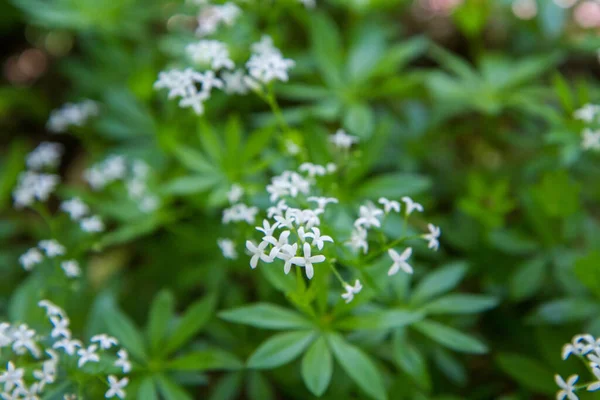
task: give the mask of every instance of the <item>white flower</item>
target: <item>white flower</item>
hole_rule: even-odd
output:
[[[129,380],[126,376],[120,380],[114,375],[108,376],[109,389],[104,396],[107,398],[111,398],[116,396],[120,398],[120,399],[124,399],[126,395],[125,391],[123,389],[128,385]]]
[[[290,139],[285,140],[285,149],[287,153],[291,155],[295,155],[299,154],[301,150],[300,146]]]
[[[558,400],[562,400],[566,398],[570,400],[578,400],[578,397],[574,393],[574,385],[578,379],[578,375],[571,375],[568,379],[566,383],[561,376],[555,374],[555,381],[558,386],[562,389],[557,393],[556,398]]]
[[[294,229],[294,223],[297,219],[296,209],[289,208],[285,211],[285,215],[275,215],[274,219],[277,221],[279,227],[284,227],[288,229]]]
[[[64,255],[66,250],[60,243],[55,240],[43,240],[38,243],[38,247],[42,249],[48,257],[52,258],[60,255]]]
[[[329,174],[332,174],[336,172],[337,170],[337,165],[335,163],[331,163],[331,162],[326,165],[326,169]]]
[[[94,343],[98,343],[101,349],[105,349],[103,350],[109,349],[113,346],[117,346],[118,342],[116,338],[109,336],[105,334],[99,334],[94,336],[89,340]]]
[[[91,345],[87,348],[82,348],[77,351],[78,356],[79,354],[78,366],[79,368],[83,367],[86,363],[91,362],[99,362],[100,359],[98,354],[96,353],[97,345]]]
[[[39,264],[43,260],[43,256],[40,251],[36,248],[31,248],[26,252],[19,257],[19,261],[23,268],[28,271],[31,271],[35,265]]]
[[[223,216],[222,220],[225,225],[231,222],[237,222],[244,221],[249,224],[253,224],[255,220],[256,216],[258,212],[258,208],[254,207],[250,207],[242,203],[239,203],[223,211]]]
[[[32,205],[37,200],[42,201],[46,201],[55,189],[61,179],[56,175],[46,174],[30,171],[26,171],[19,175],[17,186],[13,192],[14,207],[19,208]]]
[[[130,198],[138,199],[144,195],[147,189],[146,186],[146,182],[141,179],[136,178],[129,180],[126,184],[127,191]]]
[[[596,378],[596,381],[592,382],[593,383],[588,384],[587,389],[589,391],[595,391],[599,389],[600,389],[600,369],[598,368],[593,368],[592,371]]]
[[[221,73],[221,78],[224,84],[223,90],[228,94],[237,94],[244,95],[248,93],[248,88],[244,80],[244,70],[238,69],[232,72],[225,71]]]
[[[374,206],[371,202],[366,205],[360,206],[359,211],[359,217],[354,224],[356,228],[360,227],[369,228],[373,226],[377,227],[381,227],[381,224],[378,218],[379,216],[383,215],[383,211]]]
[[[9,346],[12,344],[13,340],[12,334],[10,331],[11,326],[9,323],[3,322],[1,323],[0,324],[0,348]]]
[[[183,108],[187,108],[191,107],[196,115],[202,115],[204,112],[204,102],[209,98],[209,94],[205,91],[201,91],[187,96],[183,98],[179,101],[179,106]]]
[[[38,302],[38,306],[43,308],[46,310],[46,314],[48,317],[53,316],[60,316],[62,319],[66,316],[64,311],[53,303],[48,300],[42,300]]]
[[[61,262],[61,267],[68,278],[75,278],[80,276],[81,274],[81,270],[77,261],[75,260],[68,260]]]
[[[74,355],[77,349],[82,347],[82,343],[78,340],[64,338],[64,339],[61,340],[54,343],[52,347],[55,349],[59,349],[61,348],[69,355]]]
[[[270,223],[267,219],[263,219],[263,226],[261,227],[256,227],[256,231],[257,230],[264,233],[263,241],[269,241],[269,238],[273,238],[273,240],[275,240],[273,234],[279,225],[278,221],[277,223],[276,221],[272,226]]]
[[[64,151],[64,149],[62,145],[58,143],[43,142],[38,145],[39,146],[27,155],[26,164],[29,169],[39,170],[45,167],[55,168],[59,165],[61,157]]]
[[[286,59],[277,51],[270,51],[272,52],[254,53],[246,64],[249,71],[250,76],[260,82],[267,84],[274,80],[278,80],[286,82],[289,78],[288,74],[288,70],[294,66],[295,62],[290,59]]]
[[[581,120],[588,123],[593,122],[596,117],[600,111],[600,106],[591,104],[587,104],[575,111],[574,115],[575,119]]]
[[[227,197],[230,203],[232,204],[236,203],[240,200],[244,193],[244,191],[243,187],[238,184],[234,183],[227,194]]]
[[[412,212],[416,210],[416,211],[423,212],[424,210],[422,205],[418,203],[413,201],[410,197],[406,196],[405,196],[401,198],[403,199],[402,200],[406,205],[406,215],[410,215]]]
[[[347,291],[340,296],[345,300],[345,303],[350,303],[353,299],[355,294],[359,293],[361,291],[362,287],[362,286],[359,280],[356,280],[354,286],[353,286],[346,284],[344,285],[344,289]]]
[[[284,260],[284,271],[286,275],[291,271],[292,259],[296,256],[299,244],[295,243],[291,245],[287,244],[282,246],[277,254],[277,258]]]
[[[325,211],[326,205],[330,203],[334,203],[336,204],[339,202],[337,198],[325,197],[318,197],[312,196],[307,198],[307,200],[311,202],[316,202],[317,204],[317,210]]]
[[[123,368],[122,369],[123,373],[129,373],[131,370],[131,363],[128,358],[128,354],[126,350],[124,349],[120,349],[117,353],[118,359],[115,361],[114,366]]]
[[[150,195],[151,196],[144,196],[141,200],[139,204],[139,210],[145,213],[149,213],[155,210],[159,207],[160,203],[159,197]]]
[[[274,260],[270,255],[265,253],[265,250],[268,245],[268,242],[262,242],[257,246],[252,242],[248,240],[246,243],[246,247],[252,255],[250,262],[250,265],[253,269],[257,267],[258,261],[260,259],[265,262],[270,263]]]
[[[303,172],[307,172],[310,178],[314,178],[316,176],[322,176],[326,175],[326,171],[325,167],[311,163],[307,162],[303,163],[299,166],[299,171]]]
[[[17,387],[13,393],[13,396],[22,396],[18,399],[27,400],[40,400],[39,396],[36,394],[40,394],[42,389],[39,382],[34,383],[28,388],[24,385]]]
[[[264,241],[273,245],[274,246],[271,251],[270,254],[271,257],[276,257],[281,250],[284,246],[289,245],[288,240],[291,232],[288,230],[284,230],[286,231],[281,232],[278,240],[271,236],[264,240]]]
[[[314,227],[311,229],[313,233],[309,233],[311,232],[305,234],[306,237],[310,237],[314,240],[312,240],[312,245],[317,246],[318,250],[322,250],[325,241],[333,243],[333,239],[329,236],[325,235],[321,236],[319,228]]]
[[[186,51],[188,55],[193,61],[197,63],[210,65],[210,66],[214,71],[224,68],[231,70],[235,67],[234,62],[230,59],[228,47],[223,43],[217,40],[202,40],[198,42],[190,44],[186,46]]]
[[[350,247],[355,251],[362,249],[364,254],[366,254],[368,250],[367,232],[364,228],[360,227],[356,227],[356,229],[352,231],[351,237],[349,241],[344,244]]]
[[[223,238],[221,238],[217,240],[217,242],[218,246],[222,252],[222,253],[225,258],[235,260],[238,256],[237,252],[235,248],[235,244],[232,240]]]
[[[81,229],[85,232],[92,233],[96,233],[104,231],[104,225],[102,221],[99,216],[92,216],[81,220],[80,225]]]
[[[57,369],[55,360],[46,360],[42,365],[42,370],[34,370],[33,375],[40,383],[40,385],[51,384],[55,381]]]
[[[124,157],[119,155],[110,155],[103,163],[104,175],[108,181],[114,181],[119,180],[124,178],[127,170],[126,161]]]
[[[585,129],[582,133],[582,138],[581,147],[585,150],[589,150],[600,151],[600,130],[593,131],[589,129]]]
[[[99,111],[97,103],[91,100],[85,100],[80,103],[66,103],[61,108],[52,111],[46,126],[48,130],[54,133],[61,133],[67,130],[70,125],[83,126],[90,117],[98,115]]]
[[[7,362],[7,367],[6,371],[0,374],[0,383],[4,384],[4,391],[7,392],[11,391],[16,385],[18,387],[23,385],[24,368],[16,368],[12,361]]]
[[[309,243],[304,243],[303,248],[304,257],[294,257],[290,260],[291,264],[305,267],[307,277],[310,279],[314,276],[313,264],[324,262],[326,258],[324,255],[319,255],[311,256],[311,247]]]
[[[391,249],[388,250],[388,255],[393,259],[393,264],[388,272],[388,276],[395,275],[401,268],[405,272],[409,274],[413,274],[413,269],[407,262],[408,258],[412,255],[412,248],[409,247],[402,252],[402,254],[398,254],[395,250]]]
[[[336,147],[340,149],[348,149],[355,143],[359,141],[358,137],[353,136],[349,135],[343,130],[339,129],[336,133],[329,138],[330,142]]]
[[[65,212],[69,215],[71,219],[76,221],[80,219],[88,213],[89,209],[87,205],[79,198],[76,197],[69,200],[61,202],[60,209]]]
[[[41,355],[34,338],[36,334],[35,330],[31,329],[25,324],[21,324],[12,334],[13,338],[12,348],[15,353],[20,355],[24,354],[27,349],[33,356],[37,358]]]
[[[436,251],[438,250],[439,246],[439,239],[441,232],[440,228],[430,223],[429,222],[428,227],[429,233],[425,234],[421,236],[423,239],[428,240],[428,248],[432,249]]]
[[[283,215],[284,212],[288,207],[284,200],[280,200],[276,205],[277,206],[272,206],[267,209],[267,214],[268,218],[272,218],[276,215]]]
[[[238,6],[231,2],[228,2],[219,6],[213,6],[216,10],[216,12],[220,20],[224,22],[227,25],[232,26],[241,13],[241,9]]]
[[[51,337],[54,338],[59,337],[63,337],[69,339],[71,336],[71,332],[69,328],[69,319],[65,317],[61,318],[55,316],[51,316],[50,320],[53,326],[51,333]]]
[[[396,201],[387,199],[387,198],[382,197],[378,199],[378,203],[383,205],[384,207],[384,211],[387,215],[390,211],[394,210],[392,211],[400,212],[400,203]]]

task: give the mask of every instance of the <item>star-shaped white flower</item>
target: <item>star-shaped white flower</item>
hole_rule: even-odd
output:
[[[353,286],[346,284],[344,285],[344,289],[347,291],[340,296],[345,300],[345,303],[350,303],[353,299],[355,294],[359,293],[361,291],[362,287],[362,286],[359,280],[356,280],[354,286]]]
[[[109,389],[104,396],[107,398],[111,398],[116,396],[120,398],[120,399],[124,399],[126,395],[124,388],[128,385],[129,380],[126,376],[120,380],[114,375],[110,375],[108,378]]]
[[[424,210],[422,205],[418,203],[413,201],[410,197],[406,196],[405,195],[402,199],[402,200],[406,205],[406,215],[410,215],[412,212],[416,210],[416,211],[423,212]]]
[[[556,398],[558,400],[562,400],[566,398],[570,400],[578,400],[578,397],[574,394],[575,389],[574,386],[578,379],[578,375],[571,375],[566,382],[565,382],[561,376],[555,374],[555,383],[562,389],[557,393]]]
[[[118,359],[115,361],[114,366],[121,367],[123,372],[124,373],[128,373],[130,372],[132,367],[131,363],[128,358],[128,354],[126,350],[124,349],[120,349],[117,353]]]
[[[311,245],[307,243],[304,243],[303,248],[304,257],[295,257],[290,260],[291,264],[305,267],[307,277],[310,279],[314,276],[314,271],[313,264],[320,263],[326,260],[325,255],[319,255],[311,256]]]
[[[595,377],[596,377],[596,381],[592,382],[593,383],[588,384],[587,389],[589,391],[595,391],[599,389],[600,389],[600,368],[593,368],[592,371]]]
[[[246,243],[246,247],[252,256],[250,261],[250,265],[252,269],[256,268],[258,263],[259,259],[265,262],[270,263],[274,260],[270,255],[271,254],[266,254],[265,250],[269,243],[264,241],[257,246],[252,242],[248,240]]]
[[[24,373],[24,368],[16,368],[12,361],[7,362],[7,370],[0,375],[0,383],[4,385],[4,391],[9,392],[16,386],[21,386]]]
[[[429,222],[428,227],[429,233],[425,234],[422,235],[422,238],[428,241],[428,248],[432,249],[435,251],[437,251],[439,247],[439,239],[441,232],[440,228],[430,223]]]
[[[89,340],[94,343],[98,343],[101,349],[109,349],[113,346],[117,346],[118,342],[116,338],[109,336],[105,334],[99,334],[94,336]]]
[[[393,265],[391,267],[388,272],[388,276],[394,275],[401,269],[407,273],[412,275],[413,269],[407,262],[412,253],[412,248],[409,247],[402,252],[402,254],[398,254],[395,250],[391,249],[388,250],[388,254],[389,254],[393,261]]]
[[[312,245],[316,246],[319,250],[323,250],[324,242],[329,242],[334,243],[333,239],[329,236],[325,235],[321,235],[319,228],[315,227],[312,228],[312,233],[307,233],[306,232],[305,237],[311,237],[312,239]]]
[[[96,352],[97,348],[97,345],[91,345],[87,348],[82,348],[77,351],[77,353],[80,357],[78,361],[78,367],[80,368],[84,366],[88,362],[99,362],[99,356]]]
[[[74,355],[77,349],[82,347],[82,343],[79,341],[65,338],[61,340],[54,343],[52,347],[56,349],[62,348],[68,355]]]
[[[392,211],[400,212],[401,207],[399,202],[394,200],[390,200],[386,198],[382,197],[378,199],[378,203],[383,205],[384,207],[384,211],[387,215],[390,211],[394,210]]]

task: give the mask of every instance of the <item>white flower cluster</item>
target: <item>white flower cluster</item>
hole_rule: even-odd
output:
[[[127,374],[132,368],[126,350],[121,349],[116,352],[117,358],[115,362],[110,361],[115,357],[108,350],[118,347],[118,340],[105,334],[93,336],[87,348],[80,340],[72,339],[72,333],[68,326],[70,322],[65,312],[59,307],[47,300],[41,300],[38,305],[44,309],[52,328],[49,334],[41,335],[26,324],[12,325],[5,322],[0,323],[0,349],[5,348],[10,349],[13,356],[7,365],[5,370],[0,370],[0,384],[2,388],[0,395],[3,399],[20,399],[39,400],[49,387],[57,383],[57,379],[60,375],[59,369],[62,363],[69,365],[71,360],[76,359],[79,369],[89,363],[100,363],[101,358],[106,358],[113,366],[121,369],[123,374]],[[128,383],[127,376],[119,380],[116,375],[108,375],[108,391],[104,394],[106,398],[118,397],[122,399],[126,397],[124,389]],[[25,356],[28,352],[37,362],[32,363],[26,359],[20,364],[20,356]],[[42,354],[46,354],[48,358],[42,359]]]
[[[330,136],[329,140],[336,148],[346,150],[350,148],[353,144],[359,141],[358,137],[353,136],[349,135],[343,130],[339,129],[334,135]]]
[[[209,99],[213,88],[223,88],[223,82],[217,78],[212,70],[207,71],[203,73],[188,68],[184,70],[175,69],[165,72],[160,72],[158,79],[154,85],[154,89],[168,89],[168,99],[180,97],[179,106],[183,108],[191,107],[198,116],[204,114],[204,102]],[[200,84],[200,89],[197,88]]]
[[[293,60],[284,58],[280,51],[273,44],[272,38],[268,35],[264,35],[259,42],[252,45],[252,49],[253,53],[246,64],[250,76],[245,79],[246,84],[251,87],[256,87],[258,83],[267,84],[275,80],[287,82],[289,78],[288,74],[288,70],[296,65]]]
[[[595,130],[587,126],[581,133],[582,138],[581,147],[585,150],[600,151],[600,129]],[[575,111],[574,116],[577,119],[589,124],[597,125],[598,121],[598,117],[600,114],[600,105],[588,104]]]
[[[84,177],[93,190],[99,191],[103,189],[112,183],[119,181],[124,182],[130,199],[134,200],[142,212],[149,213],[157,209],[159,205],[159,198],[150,192],[147,185],[150,171],[150,167],[144,162],[140,160],[134,160],[129,167],[125,157],[118,155],[111,155],[103,161],[92,166],[84,172]]]
[[[595,381],[590,382],[584,385],[588,391],[597,391],[600,387],[600,337],[598,340],[589,334],[581,334],[575,336],[570,343],[564,345],[562,351],[562,357],[564,361],[571,355],[575,355],[589,364],[589,367],[595,377]],[[574,385],[579,379],[579,375],[572,375],[565,381],[560,375],[555,375],[555,380],[560,389],[557,394],[556,398],[560,400],[567,398],[570,400],[577,400],[578,396],[574,393],[578,388]]]
[[[90,117],[97,116],[99,113],[99,108],[96,102],[89,100],[85,100],[79,103],[65,103],[62,107],[51,112],[47,125],[48,130],[54,133],[63,133],[71,126],[83,126]]]
[[[28,170],[21,173],[18,180],[17,186],[13,192],[13,199],[15,208],[21,208],[31,206],[37,201],[46,201],[54,191],[60,182],[60,178],[58,175],[40,172],[45,169],[54,169],[59,166],[64,149],[60,143],[42,142],[40,145],[26,156],[26,163]]]
[[[196,34],[201,37],[207,36],[215,33],[221,24],[225,24],[227,26],[232,26],[241,14],[241,10],[238,6],[231,2],[228,2],[222,5],[209,5],[204,1],[196,3],[203,6],[200,11],[197,18],[198,24]]]
[[[99,216],[95,215],[91,216],[87,216],[90,208],[80,199],[76,197],[62,202],[60,206],[60,209],[68,214],[73,221],[78,221],[83,232],[94,233],[104,232],[104,224]]]
[[[200,40],[199,42],[190,44],[186,46],[186,52],[191,59],[196,63],[206,66],[215,71],[225,68],[226,69],[233,70],[235,66],[234,62],[230,59],[229,50],[225,44],[217,40]]]
[[[66,254],[66,248],[56,240],[43,240],[39,242],[37,247],[31,248],[20,256],[19,261],[23,268],[27,271],[31,271],[37,265],[41,263],[46,259],[53,259]],[[81,270],[77,261],[72,259],[64,259],[59,261],[61,267],[68,278],[75,278],[81,276]]]

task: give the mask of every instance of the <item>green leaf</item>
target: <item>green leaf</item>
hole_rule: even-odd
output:
[[[541,182],[532,189],[533,194],[538,203],[548,216],[562,218],[575,214],[580,207],[580,202],[579,195],[581,191],[581,185],[577,182],[570,178],[569,174],[563,170],[551,172],[545,174]]]
[[[261,344],[250,357],[247,362],[248,368],[263,369],[271,369],[285,364],[292,361],[299,356],[314,339],[315,335],[315,331],[297,331],[291,332],[281,333],[274,335]]]
[[[387,395],[382,376],[373,361],[361,350],[348,342],[340,335],[336,333],[331,333],[328,337],[329,344],[337,361],[354,382],[366,393],[370,396],[378,400],[387,400]]]
[[[362,80],[367,79],[383,55],[386,47],[385,38],[385,33],[381,26],[375,24],[371,22],[358,26],[354,34],[354,40],[350,48],[346,65],[349,79],[351,81],[350,85]]]
[[[429,44],[429,39],[425,36],[417,36],[392,46],[388,48],[379,63],[375,68],[374,75],[388,76],[397,72],[412,60],[423,54]]]
[[[243,364],[237,357],[230,353],[217,349],[210,349],[206,350],[193,351],[168,363],[168,368],[172,370],[189,371],[220,370],[236,370],[242,368]]]
[[[394,359],[401,369],[408,375],[422,388],[427,391],[431,391],[431,380],[425,357],[422,354],[417,347],[408,342],[402,329],[394,331],[393,342]]]
[[[496,230],[489,233],[489,241],[498,249],[508,254],[520,255],[530,253],[538,249],[538,244],[530,238],[513,231],[507,230]]]
[[[594,301],[581,298],[565,298],[541,304],[528,319],[530,322],[557,325],[574,322],[585,321],[597,315],[600,310],[599,304]]]
[[[167,400],[192,400],[192,397],[184,391],[181,387],[168,377],[164,375],[158,375],[156,379],[158,387],[162,395]]]
[[[146,331],[146,332],[150,345],[151,352],[155,353],[163,342],[172,319],[174,315],[174,306],[175,300],[173,294],[167,290],[163,290],[155,296],[150,309]]]
[[[420,175],[403,173],[393,173],[383,175],[370,179],[360,186],[357,191],[357,197],[368,198],[376,200],[380,197],[385,197],[393,199],[399,199],[404,196],[413,196],[423,192],[431,186],[431,179]]]
[[[251,371],[248,378],[247,388],[248,400],[274,400],[275,396],[273,388],[269,382],[269,380],[265,378],[263,374],[258,371]]]
[[[266,127],[266,128],[252,132],[249,137],[244,146],[243,155],[244,163],[248,162],[265,150],[273,138],[275,130],[273,127]]]
[[[314,342],[305,354],[302,360],[302,368],[301,370],[303,379],[308,389],[315,395],[319,397],[326,391],[331,379],[333,371],[333,365],[332,356],[324,337],[320,337]]]
[[[413,325],[417,330],[440,344],[456,351],[467,353],[482,354],[488,351],[487,346],[482,343],[481,341],[452,328],[433,321],[425,320]]]
[[[162,192],[167,195],[187,195],[194,194],[206,191],[222,181],[223,177],[217,174],[210,173],[212,174],[194,175],[185,176],[176,178],[166,183],[162,188]]]
[[[555,393],[555,386],[553,372],[545,367],[546,366],[535,359],[519,354],[505,353],[501,353],[496,356],[496,361],[502,371],[511,377],[524,387],[535,392],[551,395]]]
[[[257,303],[252,305],[242,307],[230,310],[226,310],[219,313],[219,317],[230,322],[245,324],[260,328],[277,330],[300,329],[311,328],[312,322],[302,315],[294,311],[275,305],[267,303]]]
[[[350,134],[358,136],[363,140],[369,139],[372,135],[375,124],[375,119],[372,109],[365,103],[356,103],[349,106],[346,111],[343,122],[344,127]]]
[[[215,297],[211,295],[204,298],[196,302],[189,307],[170,336],[165,346],[165,352],[168,354],[178,349],[188,341],[207,323],[213,312],[216,301]]]
[[[464,262],[456,262],[445,266],[430,273],[421,281],[415,289],[410,300],[414,304],[421,304],[437,296],[453,289],[458,285],[463,278],[467,270],[467,264]]]
[[[158,400],[158,395],[156,386],[152,377],[148,376],[148,377],[144,378],[139,387],[137,395],[137,400]]]
[[[421,310],[428,314],[468,314],[481,312],[495,307],[499,302],[497,298],[491,296],[468,294],[448,294],[450,295],[443,296],[425,305]]]
[[[594,250],[587,255],[581,258],[576,261],[574,270],[576,275],[583,284],[593,293],[600,298],[600,251]]]
[[[420,320],[424,317],[423,313],[415,311],[401,310],[385,310],[387,311],[371,312],[367,314],[347,317],[336,323],[336,328],[351,330],[358,330],[362,329],[366,330],[373,329],[381,329],[381,330],[397,328],[409,325]]]
[[[516,301],[524,300],[536,294],[543,285],[546,269],[547,262],[545,257],[539,257],[527,261],[519,266],[516,271],[512,274],[509,284],[510,297]]]
[[[219,164],[222,160],[223,154],[223,145],[213,128],[203,119],[199,121],[198,128],[198,136],[202,144],[203,148],[215,164]]]
[[[174,151],[175,155],[182,164],[193,171],[205,173],[210,172],[214,172],[215,168],[206,158],[203,153],[200,152],[189,147],[181,146],[175,146]]]
[[[141,360],[147,360],[147,355],[146,350],[144,347],[145,341],[143,335],[130,318],[115,307],[112,301],[102,315],[103,320],[108,329],[110,334],[114,335],[125,348],[135,357]]]
[[[329,86],[338,87],[342,85],[342,78],[341,74],[342,68],[342,41],[340,33],[334,21],[325,14],[320,13],[312,13],[309,24],[312,50],[314,58],[325,80]]]

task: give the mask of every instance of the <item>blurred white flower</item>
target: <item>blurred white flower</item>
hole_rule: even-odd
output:
[[[412,253],[412,248],[409,247],[402,252],[402,254],[398,254],[395,250],[391,249],[387,250],[389,255],[392,259],[393,263],[391,267],[388,272],[388,276],[395,275],[401,268],[405,272],[409,274],[413,274],[413,269],[407,262]]]
[[[106,334],[99,334],[91,337],[90,341],[94,343],[98,343],[98,344],[100,348],[105,350],[118,345],[118,342],[116,338],[109,336]]]
[[[60,178],[56,175],[38,173],[30,171],[20,173],[17,186],[13,192],[13,197],[15,208],[21,208],[25,206],[30,206],[37,200],[42,201],[46,201],[53,192],[60,181]]]
[[[225,258],[235,260],[238,256],[237,252],[235,248],[235,244],[232,240],[228,239],[221,238],[217,240],[217,243],[222,252],[222,253]]]
[[[359,280],[356,280],[354,286],[348,285],[349,284],[344,285],[345,293],[340,296],[345,300],[345,303],[350,303],[353,299],[355,294],[357,294],[362,290],[362,286]]]
[[[335,134],[329,137],[330,142],[336,147],[340,149],[348,149],[355,143],[359,141],[358,137],[349,135],[343,130],[339,129]]]
[[[123,373],[127,373],[131,371],[132,366],[130,361],[129,360],[127,351],[125,349],[121,349],[117,352],[117,357],[119,358],[115,361],[114,366],[123,368],[122,369]]]
[[[126,396],[124,389],[127,385],[129,380],[126,376],[120,380],[114,375],[110,375],[108,378],[109,389],[104,396],[107,398],[118,397],[123,400]]]
[[[83,126],[90,117],[98,115],[99,111],[97,103],[91,100],[86,100],[80,103],[66,103],[60,108],[51,112],[49,119],[46,126],[48,130],[54,133],[62,133],[68,129],[70,125],[79,126]]]
[[[29,169],[35,170],[39,170],[45,167],[54,168],[58,166],[64,151],[64,147],[60,143],[42,142],[31,152],[26,156],[26,164]]]
[[[582,133],[582,139],[581,146],[584,150],[588,150],[599,151],[600,149],[600,130],[593,131],[590,129],[585,129]]]
[[[439,239],[441,232],[440,228],[430,223],[429,222],[428,227],[429,233],[425,234],[422,235],[422,238],[428,241],[428,248],[437,251],[439,247]]]
[[[73,260],[68,260],[61,263],[61,267],[67,277],[72,278],[79,277],[81,274],[81,270],[77,261]]]
[[[236,203],[240,200],[244,193],[244,190],[242,186],[236,183],[233,183],[229,191],[228,193],[227,191],[227,197],[230,203],[232,204]]]
[[[63,201],[60,206],[60,209],[65,212],[69,215],[71,219],[76,221],[80,219],[88,213],[90,208],[86,205],[80,198],[76,197],[69,200]]]
[[[82,348],[77,351],[78,357],[79,355],[78,366],[79,368],[83,367],[86,363],[91,362],[99,362],[100,360],[99,356],[96,352],[98,345],[91,345],[86,348]]]
[[[212,69],[216,71],[223,68],[231,70],[236,66],[230,58],[228,48],[224,43],[217,40],[201,40],[201,41],[187,45],[185,49],[189,57],[196,63],[209,65]]]
[[[58,241],[54,240],[43,240],[38,243],[38,247],[44,251],[46,255],[50,258],[61,255],[65,255],[65,247],[61,245]]]
[[[85,218],[81,220],[80,225],[81,229],[85,232],[92,233],[96,233],[104,231],[104,224],[99,216],[90,216],[92,217]]]
[[[223,71],[220,76],[224,84],[223,90],[228,94],[237,94],[244,95],[248,93],[248,88],[244,80],[245,75],[243,69],[238,69],[232,72],[227,71]]]
[[[396,201],[387,199],[387,198],[382,197],[378,199],[378,203],[383,205],[384,207],[384,211],[387,215],[390,211],[392,211],[400,212],[400,203]]]
[[[23,268],[28,271],[31,271],[35,265],[39,264],[43,260],[43,256],[41,252],[36,248],[31,248],[26,252],[19,257],[19,261]]]
[[[566,382],[565,382],[561,376],[555,374],[555,383],[562,389],[557,393],[556,398],[558,400],[562,400],[566,398],[570,400],[578,400],[578,397],[574,393],[575,389],[574,386],[577,381],[579,377],[578,375],[571,375]]]
[[[410,215],[414,211],[416,211],[423,212],[424,210],[422,205],[418,203],[413,201],[410,197],[406,196],[404,196],[403,198],[402,196],[402,200],[406,205],[406,215]]]

